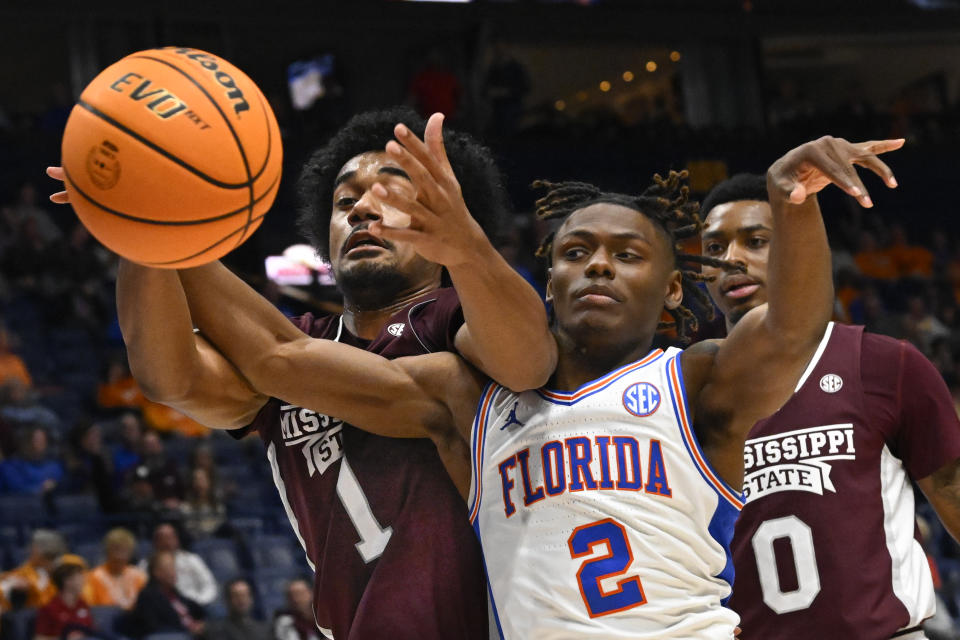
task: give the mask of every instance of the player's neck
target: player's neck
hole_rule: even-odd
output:
[[[558,364],[548,384],[549,388],[565,391],[572,391],[585,384],[603,376],[611,371],[640,359],[651,350],[651,341],[642,341],[640,346],[629,348],[621,344],[586,345],[560,333],[556,333],[559,350]]]
[[[387,304],[377,309],[359,309],[345,294],[344,299],[343,317],[345,326],[353,335],[366,340],[371,340],[377,337],[391,317],[415,299],[437,289],[438,285],[434,283],[428,283],[408,291],[403,292]]]

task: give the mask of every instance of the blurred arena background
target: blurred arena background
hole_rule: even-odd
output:
[[[696,193],[739,171],[760,171],[794,144],[825,134],[857,140],[905,136],[908,146],[889,161],[902,188],[889,192],[867,177],[877,208],[865,212],[834,189],[821,199],[834,251],[838,318],[913,342],[934,362],[960,402],[960,229],[957,188],[960,171],[960,0],[872,0],[868,2],[749,0],[659,0],[399,2],[279,0],[271,3],[162,1],[150,5],[109,0],[93,3],[5,0],[0,8],[0,570],[65,551],[33,537],[36,529],[54,529],[91,568],[102,563],[105,532],[121,525],[135,534],[134,561],[149,553],[156,524],[174,522],[184,543],[208,565],[219,587],[206,604],[213,619],[225,615],[225,582],[243,576],[252,584],[257,616],[268,620],[287,604],[288,581],[309,572],[275,490],[259,438],[237,442],[143,398],[127,370],[113,302],[114,258],[91,239],[69,209],[48,204],[46,194],[59,189],[42,171],[59,162],[59,140],[74,99],[99,70],[134,50],[179,44],[217,53],[244,70],[268,95],[284,133],[285,183],[260,232],[225,261],[289,314],[333,306],[338,298],[325,265],[312,263],[293,224],[293,186],[303,160],[351,115],[365,109],[407,102],[425,114],[443,110],[451,126],[476,133],[493,149],[508,180],[513,203],[511,226],[497,242],[513,265],[540,286],[544,277],[532,254],[545,229],[531,217],[533,178],[582,178],[622,192],[640,189],[654,171],[687,168]],[[921,526],[949,616],[960,620],[960,547],[944,533],[918,492]],[[4,589],[0,638],[26,639],[34,611]],[[119,615],[118,607],[96,607],[103,626]],[[703,338],[722,327],[705,325]]]

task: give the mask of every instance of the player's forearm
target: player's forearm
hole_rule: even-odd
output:
[[[773,215],[773,229],[770,247],[767,288],[768,304],[766,323],[772,334],[778,337],[783,344],[806,348],[806,342],[819,340],[831,316],[834,297],[829,246],[823,221],[816,196],[809,196],[803,204],[792,204],[770,187],[770,202]]]
[[[208,340],[256,387],[256,367],[261,358],[286,343],[305,336],[278,309],[218,261],[201,267],[179,271],[179,280],[182,284],[192,319],[204,337]],[[266,392],[258,387],[258,391]]]
[[[200,365],[192,324],[185,296],[175,271],[147,268],[121,258],[118,270],[116,297],[120,327],[127,350],[131,371],[145,394],[151,400],[168,403],[182,398],[188,394]]]
[[[960,542],[960,461],[954,461],[946,465],[927,478],[919,479],[917,483],[935,510],[944,527],[956,541]]]
[[[466,358],[498,382],[514,390],[535,388],[544,385],[556,366],[557,347],[549,328],[544,304],[537,293],[503,258],[488,242],[478,245],[476,258],[449,269],[451,279],[461,301],[467,328],[468,344],[464,344],[458,339],[457,347]]]

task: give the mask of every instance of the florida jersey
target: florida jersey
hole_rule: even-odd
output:
[[[915,536],[914,497],[911,480],[925,477],[960,456],[960,427],[949,391],[935,368],[915,348],[904,342],[864,332],[862,327],[831,324],[793,395],[777,413],[755,424],[746,441],[744,489],[746,504],[737,523],[733,547],[737,577],[730,605],[742,616],[743,638],[805,639],[810,638],[887,638],[918,626],[934,612],[934,589],[926,556]]]
[[[471,522],[481,541],[500,636],[510,640],[716,638],[732,638],[738,617],[721,603],[730,595],[733,570],[729,547],[742,495],[725,484],[708,465],[689,422],[678,349],[658,350],[570,393],[541,389],[517,394],[491,382],[483,392],[472,432],[473,477],[469,505]]]

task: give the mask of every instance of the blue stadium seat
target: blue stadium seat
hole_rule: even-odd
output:
[[[73,495],[61,495],[54,498],[53,503],[53,510],[55,518],[64,522],[89,521],[99,519],[101,512],[97,498],[89,494],[77,494]]]
[[[39,496],[10,494],[12,495],[0,495],[0,522],[16,522],[21,525],[28,526],[35,526],[43,520],[45,515],[43,501]]]
[[[97,566],[103,562],[104,558],[104,552],[102,542],[98,541],[93,541],[75,544],[72,548],[74,553],[85,559],[91,568]]]
[[[285,536],[262,536],[251,540],[250,549],[255,568],[259,569],[266,568],[272,568],[288,570],[302,570],[306,562],[302,554],[296,555],[289,538]]]
[[[250,576],[257,598],[258,605],[263,616],[267,620],[271,619],[276,610],[286,607],[286,589],[291,580],[308,576],[308,571],[301,571],[296,568],[264,568],[255,570]]]
[[[23,609],[15,611],[9,612],[4,619],[9,626],[9,630],[5,629],[5,633],[9,633],[9,637],[19,640],[31,640],[34,636],[33,632],[36,615],[36,610],[32,609]]]
[[[95,606],[90,608],[92,618],[96,629],[107,632],[112,633],[116,632],[116,624],[119,618],[126,613],[122,608],[115,606]]]
[[[192,545],[193,552],[201,556],[219,582],[223,582],[241,574],[242,572],[234,543],[230,540],[224,539],[211,538],[198,541]]]

